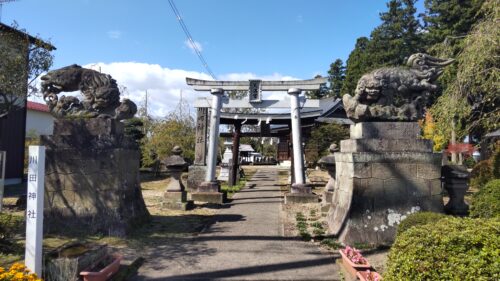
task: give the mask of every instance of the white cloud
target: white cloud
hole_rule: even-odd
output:
[[[199,42],[195,41],[192,42],[188,40],[187,39],[184,43],[186,46],[194,52],[195,51],[195,47],[201,52],[203,50],[203,46]]]
[[[148,92],[148,109],[151,115],[158,117],[163,117],[175,109],[179,102],[181,90],[184,101],[188,102],[193,113],[195,109],[193,107],[194,101],[199,97],[209,96],[209,94],[204,92],[195,92],[191,86],[186,85],[186,77],[207,80],[212,80],[210,76],[204,73],[179,69],[172,69],[155,64],[151,64],[135,62],[123,62],[105,63],[100,62],[84,65],[83,67],[101,71],[103,73],[110,74],[117,82],[121,86],[126,87],[126,91],[122,91],[122,98],[128,98],[139,105],[143,104],[146,91]],[[252,73],[231,73],[218,76],[219,80],[246,80],[251,79],[274,80],[298,80],[298,78],[277,73],[269,75],[259,75]],[[279,99],[288,98],[285,93],[268,92],[263,96],[267,99]],[[39,102],[44,102],[41,98],[33,97],[29,99]],[[79,95],[78,91],[70,94],[73,95]],[[71,93],[61,93],[60,95],[67,95]]]
[[[157,117],[164,117],[168,112],[173,111],[180,101],[180,94],[182,90],[183,99],[192,105],[195,99],[201,96],[208,95],[201,92],[195,92],[191,87],[186,84],[186,77],[189,77],[198,79],[211,80],[210,76],[203,73],[178,69],[171,69],[163,67],[157,64],[152,64],[133,62],[117,62],[113,63],[100,63],[94,64],[93,69],[97,64],[103,73],[109,74],[116,80],[118,84],[126,87],[127,91],[122,93],[122,97],[131,99],[138,105],[143,103],[146,91],[148,92],[148,109],[151,114]],[[83,67],[90,67],[91,64]]]
[[[120,39],[122,35],[122,32],[118,30],[109,30],[111,31],[107,31],[107,34],[110,39]]]

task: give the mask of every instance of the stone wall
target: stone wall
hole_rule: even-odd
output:
[[[137,223],[141,222],[149,217],[140,189],[139,168],[140,152],[135,142],[123,135],[123,124],[114,120],[101,118],[82,120],[55,120],[54,136],[41,136],[42,144],[46,146],[45,209],[45,221],[49,229],[51,225],[55,229],[61,225],[67,226],[73,224],[86,228],[91,233],[100,232],[106,235],[124,235]]]
[[[341,148],[339,153],[335,153],[337,182],[328,216],[329,229],[334,235],[338,235],[340,241],[351,245],[356,242],[377,245],[390,245],[394,240],[397,226],[401,220],[411,213],[424,210],[428,211],[443,212],[441,181],[441,153],[432,153],[432,142],[428,140],[418,139],[420,129],[417,123],[411,122],[369,122],[356,124],[351,126],[351,139],[341,141]]]

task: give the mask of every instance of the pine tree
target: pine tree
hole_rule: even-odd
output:
[[[356,87],[357,82],[364,73],[369,70],[367,49],[369,41],[368,37],[361,37],[357,39],[357,41],[354,50],[350,54],[346,63],[345,78],[341,90],[341,95],[348,94],[353,95]]]
[[[464,37],[470,30],[473,24],[478,18],[478,11],[485,0],[425,0],[425,6],[426,10],[425,14],[421,15],[424,23],[424,27],[425,31],[424,36],[428,45],[431,46],[435,44],[442,43],[446,40],[459,39]]]
[[[412,54],[423,50],[422,37],[420,34],[421,26],[415,16],[416,10],[414,4],[417,0],[391,0],[387,5],[388,11],[380,14],[382,24],[373,30],[368,48],[370,55],[370,63],[373,68],[380,66],[394,66],[403,65],[408,57]]]
[[[365,37],[358,38],[355,48],[351,53],[347,61],[346,72],[346,77],[341,92],[342,94],[349,94],[353,95],[357,82],[362,75],[376,68],[384,66],[396,66],[403,65],[411,54],[423,51],[425,47],[422,40],[421,30],[421,26],[415,16],[416,10],[414,5],[417,0],[392,0],[387,3],[388,11],[381,13],[380,17],[383,23],[373,30],[369,39]]]
[[[328,96],[335,96],[340,97],[341,95],[341,91],[345,77],[345,67],[342,60],[340,59],[336,59],[331,65],[330,63],[330,68],[328,72],[328,80],[330,84],[330,92]]]

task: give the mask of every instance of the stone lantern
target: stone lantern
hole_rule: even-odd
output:
[[[333,193],[335,186],[336,168],[336,164],[335,160],[334,153],[339,151],[337,145],[334,143],[330,145],[329,150],[330,154],[321,158],[318,163],[323,167],[326,168],[330,177],[324,189],[323,196],[322,205],[326,208],[323,208],[327,211],[331,204],[332,200]]]
[[[164,194],[164,199],[162,205],[163,207],[171,209],[178,209],[185,210],[188,208],[187,193],[181,180],[181,173],[186,169],[187,164],[181,155],[183,151],[180,146],[175,146],[172,150],[172,155],[168,157],[163,161],[171,177],[171,179],[168,185]]]
[[[468,181],[470,177],[470,174],[464,166],[458,165],[446,165],[442,167],[442,175],[444,179],[444,187],[448,193],[450,200],[444,207],[446,213],[459,216],[465,216],[468,214],[469,206],[465,203],[464,198],[467,191],[469,187],[468,185]]]

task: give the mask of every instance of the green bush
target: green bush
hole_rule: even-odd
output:
[[[468,168],[472,169],[477,163],[472,156],[468,156],[470,157],[465,158],[463,162],[464,166],[466,166]]]
[[[309,241],[313,238],[312,237],[307,231],[302,231],[301,230],[300,235],[304,241]]]
[[[487,218],[500,217],[500,179],[490,180],[483,188],[473,195],[471,205],[470,212],[470,216],[476,218]]]
[[[499,280],[500,276],[500,219],[478,219],[447,217],[436,223],[413,227],[398,235],[388,255],[387,269],[383,276],[385,281],[400,280]]]
[[[11,238],[17,233],[19,233],[23,225],[23,217],[19,216],[15,216],[8,214],[4,213],[0,213],[0,252],[6,254],[17,252],[19,247],[15,243]]]
[[[17,233],[20,228],[22,227],[23,219],[21,216],[14,216],[10,214],[4,213],[0,213],[0,240],[8,239],[9,238],[13,236],[13,234]]]
[[[499,179],[500,179],[500,146],[498,146],[496,151],[492,158],[493,164],[492,162],[493,174],[494,178]]]
[[[446,215],[438,213],[430,212],[418,212],[410,215],[399,224],[397,230],[397,235],[399,235],[404,232],[410,228],[414,226],[418,226],[423,225],[430,223],[434,223],[441,219],[446,217]]]
[[[474,167],[471,174],[470,185],[471,188],[477,189],[481,189],[486,183],[492,179],[493,179],[493,161],[490,159],[486,160],[484,160],[477,163]]]

